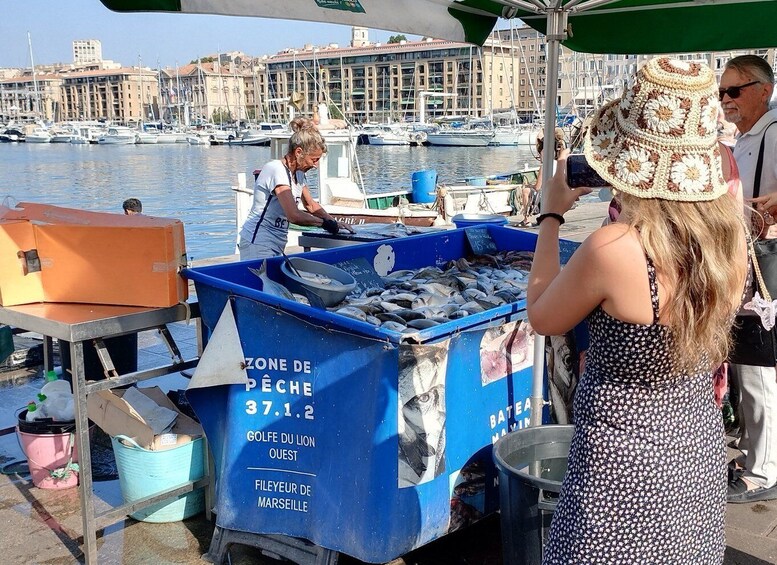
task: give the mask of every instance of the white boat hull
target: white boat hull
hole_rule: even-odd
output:
[[[185,141],[184,137],[178,134],[166,133],[158,133],[158,139],[157,144],[170,144],[177,143],[180,141]]]
[[[377,134],[369,137],[369,145],[384,146],[410,146],[410,140],[399,136],[394,136]]]
[[[210,145],[210,141],[208,138],[199,136],[189,136],[186,138],[189,145]]]
[[[137,133],[137,139],[136,144],[158,144],[158,134],[142,133]]]
[[[502,146],[535,146],[538,132],[538,130],[532,129],[526,129],[522,130],[497,130],[489,145]]]
[[[493,138],[493,133],[460,134],[458,133],[427,133],[426,141],[431,145],[440,146],[475,147],[480,147],[487,146]]]
[[[101,145],[128,145],[135,144],[135,137],[115,136],[116,137],[110,136],[112,137],[102,137],[98,138],[97,143]]]
[[[45,136],[37,136],[32,134],[25,137],[28,143],[36,143],[40,144],[45,143],[51,143],[51,137],[47,135]]]

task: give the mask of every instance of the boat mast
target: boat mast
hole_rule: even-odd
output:
[[[471,119],[473,117],[474,105],[474,94],[472,86],[473,76],[473,66],[472,47],[470,44],[469,51],[469,110],[469,115]]]
[[[182,92],[181,91],[180,81],[179,68],[177,61],[175,62],[176,72],[176,97],[177,115],[178,127],[180,127],[182,122],[181,109],[182,102],[181,97]]]
[[[33,95],[33,104],[34,110],[38,118],[41,118],[40,104],[40,100],[37,81],[35,71],[35,67],[34,63],[32,46],[31,41],[31,35],[28,31],[28,41],[30,56],[32,75],[34,88]]]
[[[143,131],[144,116],[145,112],[144,107],[143,81],[142,66],[142,59],[140,55],[138,57],[139,83],[140,93],[140,115],[139,130]]]
[[[158,109],[159,109],[159,122],[158,128],[163,130],[163,121],[165,113],[163,109],[163,100],[164,90],[162,84],[162,77],[161,70],[160,61],[161,60],[157,59],[157,69],[159,97]]]
[[[519,40],[520,61],[523,65],[527,72],[528,85],[530,90],[535,109],[532,112],[532,123],[534,120],[535,111],[539,113],[541,119],[544,119],[544,113],[537,97],[532,78],[532,74],[528,66],[523,46],[523,42]],[[549,74],[545,76],[550,76]]]

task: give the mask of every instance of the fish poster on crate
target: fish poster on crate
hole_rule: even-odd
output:
[[[435,478],[445,471],[445,422],[446,418],[445,387],[448,352],[448,340],[432,345],[419,345],[401,344],[399,352],[398,395],[399,485],[404,487],[422,484]]]
[[[492,349],[508,351],[523,326],[508,317],[452,333],[432,343],[395,343],[358,334],[250,298],[224,293],[219,319],[212,302],[203,316],[211,338],[199,364],[209,381],[187,390],[187,396],[204,428],[216,466],[216,524],[223,529],[260,534],[280,534],[302,538],[367,562],[388,562],[449,532],[470,524],[498,509],[498,489],[492,457],[492,444],[509,429],[522,426],[531,384],[530,367],[484,385],[480,359],[482,346],[501,340],[505,345]],[[201,288],[197,295],[203,303],[214,298]],[[495,330],[503,325],[514,330]]]
[[[507,377],[528,367],[532,366],[534,355],[534,332],[527,320],[520,320],[488,329],[484,332],[480,346],[480,357],[481,381],[484,386]]]

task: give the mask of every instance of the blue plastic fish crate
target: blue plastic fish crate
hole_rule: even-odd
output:
[[[533,337],[525,322],[525,301],[508,304],[411,334],[401,334],[261,292],[259,279],[248,270],[262,264],[257,260],[190,269],[184,274],[195,282],[206,335],[212,332],[226,306],[232,310],[249,382],[189,390],[186,395],[203,425],[216,462],[217,524],[227,530],[298,537],[371,563],[385,563],[447,533],[460,529],[499,509],[499,494],[491,447],[504,434],[528,425],[532,374]],[[302,254],[312,259],[332,264],[361,257],[382,272],[438,266],[471,254],[463,229]],[[507,227],[486,226],[498,250],[534,250],[537,235]],[[281,259],[268,259],[267,272],[271,279],[281,281]],[[562,242],[562,257],[566,258],[577,244]],[[224,359],[225,372],[235,362]]]

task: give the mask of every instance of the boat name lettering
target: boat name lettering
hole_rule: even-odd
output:
[[[495,432],[492,436],[492,444],[495,444],[499,438],[505,435],[510,432],[520,429],[526,428],[530,426],[530,417],[526,416],[521,420],[513,421],[509,426],[505,427],[500,430]]]
[[[508,405],[504,410],[500,410],[495,414],[489,415],[490,427],[493,430],[498,425],[504,423],[507,419],[512,419],[520,415],[525,411],[530,410],[530,398],[527,397],[523,402],[519,401],[512,405]]]

